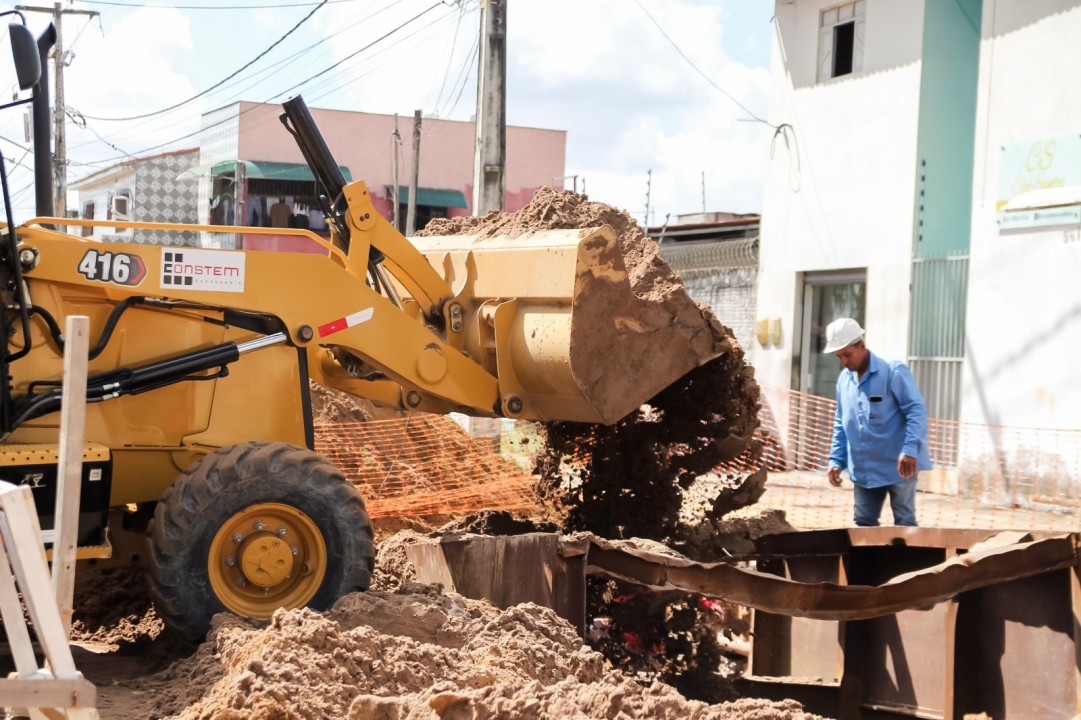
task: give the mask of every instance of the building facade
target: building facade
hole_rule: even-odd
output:
[[[251,225],[263,227],[301,227],[324,233],[314,180],[294,139],[280,121],[281,105],[240,102],[204,114],[198,166],[182,176],[197,187],[200,222],[223,225]],[[405,232],[408,192],[414,159],[412,118],[310,108],[314,120],[347,180],[365,180],[376,209]],[[426,118],[421,123],[415,226],[419,230],[432,218],[471,215],[474,135],[474,123]],[[508,126],[506,133],[506,211],[514,212],[528,203],[538,188],[560,182],[565,173],[566,131]],[[213,235],[203,239],[205,244],[226,247],[303,250],[305,242],[286,235]]]
[[[770,120],[783,138],[769,162],[763,206],[758,299],[759,320],[774,319],[782,328],[776,342],[756,347],[757,377],[764,384],[830,398],[839,368],[835,358],[822,354],[824,325],[838,316],[854,316],[865,325],[869,346],[880,355],[908,360],[927,399],[931,416],[984,428],[983,448],[991,448],[999,464],[1018,462],[1026,453],[1045,452],[1027,440],[1004,440],[1003,428],[1081,430],[1081,390],[1064,361],[1081,338],[1081,292],[1075,279],[1081,267],[1081,133],[1081,2],[1072,0],[776,0]],[[793,408],[773,408],[781,426],[794,421]]]
[[[197,188],[192,183],[178,180],[178,176],[197,164],[199,156],[197,147],[140,158],[134,158],[94,173],[70,184],[70,189],[78,192],[78,215],[79,219],[191,224],[197,222]],[[196,233],[170,231],[162,232],[103,226],[81,228],[71,225],[70,232],[105,241],[193,245],[198,238]]]

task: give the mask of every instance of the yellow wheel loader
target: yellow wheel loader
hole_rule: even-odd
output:
[[[36,137],[37,217],[15,226],[4,163],[0,163],[6,216],[0,247],[0,288],[7,341],[0,352],[0,478],[32,485],[40,509],[52,508],[56,473],[65,319],[72,314],[91,318],[79,556],[103,558],[111,553],[109,525],[145,532],[150,586],[157,611],[172,630],[193,639],[205,633],[213,613],[224,610],[265,619],[278,607],[326,607],[344,593],[367,588],[373,564],[372,530],[362,500],[338,468],[314,453],[309,379],[394,408],[530,419],[612,423],[718,352],[706,332],[659,313],[641,317],[617,240],[608,227],[540,233],[512,239],[434,237],[410,242],[376,212],[364,181],[347,183],[300,97],[285,102],[282,121],[316,176],[330,239],[301,229],[285,230],[319,244],[321,254],[214,249],[216,233],[267,233],[269,229],[52,218],[46,77],[42,72],[51,29],[35,40],[14,10],[10,38],[20,85],[33,102]],[[98,226],[198,233],[203,246],[187,247],[102,242],[58,231],[60,227]],[[52,517],[40,517],[45,542],[51,542]]]

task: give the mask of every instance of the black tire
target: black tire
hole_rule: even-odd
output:
[[[206,635],[213,614],[230,609],[212,586],[211,572],[220,585],[223,572],[218,565],[211,569],[211,547],[219,533],[239,515],[270,503],[307,520],[314,536],[320,536],[325,549],[324,577],[306,605],[324,610],[345,593],[368,589],[374,562],[373,532],[362,499],[337,467],[309,450],[283,443],[255,441],[217,450],[187,469],[161,497],[148,528],[148,584],[156,610],[170,631],[187,640],[198,641]],[[276,608],[271,597],[263,617]],[[278,545],[272,532],[260,533]],[[313,590],[318,578],[306,580]],[[219,536],[216,547],[219,555],[223,543]]]

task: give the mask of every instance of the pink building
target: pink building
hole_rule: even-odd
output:
[[[199,184],[199,221],[213,224],[308,228],[316,232],[325,231],[316,196],[316,184],[293,138],[280,121],[281,105],[241,102],[204,114],[198,165],[179,177]],[[413,155],[413,117],[404,115],[396,119],[400,142],[394,143],[395,116],[311,108],[311,114],[347,180],[365,180],[377,210],[390,220],[393,200],[393,157],[397,147],[399,199],[398,227],[404,228]],[[422,120],[416,226],[421,229],[431,218],[470,215],[473,184],[474,123],[426,118]],[[565,170],[566,131],[508,126],[506,133],[506,211],[516,211],[528,203],[538,188],[553,184],[561,186]],[[212,234],[203,239],[205,245],[254,249],[304,250],[307,241],[291,236]]]

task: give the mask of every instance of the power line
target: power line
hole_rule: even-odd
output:
[[[343,33],[347,32],[357,25],[362,24],[393,8],[395,0],[391,0],[389,4],[369,14],[359,18],[335,32],[324,36],[314,43],[257,71],[247,78],[237,80],[231,84],[232,88],[243,82],[247,83],[243,88],[233,93],[234,98],[256,87],[265,80],[265,76],[274,72],[276,68],[287,64],[307,54],[322,44]],[[155,123],[155,129],[160,131],[172,126],[181,125],[193,119],[189,116],[183,119],[164,125],[159,121]],[[126,133],[131,133],[150,122],[149,120],[126,128],[119,132]],[[75,147],[80,148],[96,143],[92,139]],[[223,90],[224,86],[217,89]]]
[[[461,22],[465,14],[464,5],[460,10],[451,42],[446,65],[442,81],[434,102],[432,104],[436,107],[440,106],[441,99],[451,72],[451,63],[454,57],[458,39],[461,28]]]
[[[282,4],[278,3],[253,5],[171,5],[113,2],[102,0],[83,0],[84,4],[132,8],[137,8],[171,10],[242,10],[265,9],[276,9],[298,7],[309,7],[313,5],[336,4],[347,2],[355,2],[359,0],[328,0],[319,3],[307,2]]]
[[[334,94],[350,84],[361,78],[369,75],[385,65],[389,62],[385,59],[359,75],[354,73],[355,68],[341,68],[342,72],[349,72],[339,81],[339,75],[335,74],[324,78],[317,83],[307,87],[305,91],[314,99],[320,99]],[[417,28],[409,34],[402,37],[397,42],[377,51],[365,59],[372,62],[377,57],[391,51],[401,43],[418,36],[425,31],[436,26],[447,17],[436,17],[426,25]],[[284,93],[280,93],[273,98],[279,97]]]
[[[292,91],[304,84],[324,74],[401,30],[432,10],[445,3],[437,2],[432,6],[346,57],[285,91],[276,93],[271,99]],[[96,162],[103,163],[112,162],[141,155],[170,146],[178,142],[198,135],[204,131],[235,120],[239,115],[228,117],[189,133],[162,143],[137,151],[136,155],[126,154],[112,158],[107,158]],[[240,115],[255,109],[259,106],[255,106],[246,110],[241,110]],[[269,99],[264,104],[269,103]]]
[[[277,96],[289,93],[303,85],[323,75],[337,67],[402,29],[406,26],[438,7],[445,4],[441,1],[435,3],[423,11],[399,26],[389,31],[375,40],[357,50],[312,76],[281,92],[277,93]]]
[[[321,8],[331,0],[323,0],[317,6],[276,41],[243,66],[222,80],[203,91],[189,98],[171,106],[158,111],[135,116],[120,118],[108,118],[83,115],[87,119],[101,121],[127,121],[143,119],[157,116],[178,108],[207,94],[232,79],[266,55],[287,38],[309,19]]]
[[[677,43],[671,39],[662,27],[639,0],[635,0],[636,3],[663,36],[672,46],[683,59],[702,77],[712,86],[740,108],[756,121],[769,125],[767,121],[763,119],[749,109],[732,95],[718,85],[712,79],[696,66],[692,60],[686,55]]]

